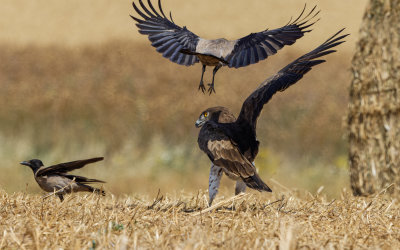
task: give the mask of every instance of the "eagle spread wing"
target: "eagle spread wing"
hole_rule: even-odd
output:
[[[304,36],[303,34],[312,30],[306,30],[316,22],[310,23],[313,18],[318,15],[319,11],[315,13],[316,5],[304,18],[303,16],[306,6],[305,6],[298,18],[284,26],[280,28],[272,30],[267,30],[260,32],[251,34],[237,40],[233,50],[225,59],[229,63],[228,66],[236,68],[243,67],[265,59],[269,56],[274,55],[275,53],[286,45],[291,45],[296,42],[296,40]]]
[[[300,57],[282,69],[276,74],[263,82],[245,101],[242,106],[237,122],[240,123],[249,123],[255,131],[257,119],[265,103],[267,103],[277,91],[283,91],[298,81],[314,66],[326,61],[324,60],[315,60],[315,59],[334,52],[337,50],[332,50],[330,49],[344,42],[343,40],[348,34],[337,36],[345,29],[342,29],[318,47],[310,52]]]
[[[223,131],[222,129],[218,129],[216,124],[210,124],[213,122],[209,122],[204,125],[199,136],[200,143],[199,144],[202,150],[205,151],[213,163],[217,166],[223,168],[231,174],[241,178],[249,187],[260,191],[272,191],[261,179],[258,175],[254,165],[245,158],[238,148]]]
[[[88,164],[100,161],[104,159],[103,157],[98,157],[96,158],[87,159],[83,160],[79,160],[70,162],[62,163],[39,169],[36,175],[38,176],[51,174],[54,173],[66,173],[75,169],[78,169],[83,167]],[[77,176],[75,176],[79,178],[81,177]]]
[[[174,23],[171,14],[169,20],[165,15],[162,9],[160,0],[158,2],[160,13],[157,12],[153,6],[150,0],[147,1],[151,11],[143,4],[142,0],[138,0],[140,5],[146,14],[144,13],[132,2],[133,7],[135,10],[143,19],[141,19],[131,16],[137,23],[136,25],[139,29],[139,33],[147,35],[153,46],[158,52],[162,53],[163,57],[167,58],[172,61],[181,65],[189,66],[199,61],[198,56],[185,54],[180,52],[181,49],[188,49],[192,51],[195,51],[199,37],[190,31],[185,27],[182,28]]]

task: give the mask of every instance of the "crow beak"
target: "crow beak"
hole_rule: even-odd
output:
[[[22,165],[28,166],[32,166],[31,165],[30,163],[26,161],[23,161],[19,163]]]
[[[206,121],[198,119],[195,124],[195,125],[197,128],[201,127],[204,123]]]

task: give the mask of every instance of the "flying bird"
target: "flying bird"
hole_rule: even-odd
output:
[[[205,88],[203,81],[203,76],[207,66],[214,66],[212,80],[208,89],[209,94],[215,93],[214,84],[214,78],[217,71],[223,66],[227,66],[230,68],[237,68],[247,66],[261,61],[274,54],[286,45],[292,45],[307,32],[310,32],[309,27],[313,25],[317,21],[313,21],[320,11],[316,11],[316,6],[305,15],[306,5],[296,20],[290,21],[284,26],[280,28],[253,33],[236,40],[228,40],[224,38],[209,40],[201,38],[186,28],[186,26],[181,27],[174,23],[170,12],[170,19],[164,14],[160,0],[158,2],[159,12],[155,9],[150,0],[147,0],[149,8],[140,0],[141,11],[133,1],[133,7],[137,13],[142,19],[130,15],[136,22],[140,34],[147,35],[153,47],[165,57],[171,61],[181,65],[190,66],[200,61],[202,64],[202,73],[199,88],[204,94]]]
[[[83,191],[90,192],[94,192],[100,194],[105,195],[105,191],[86,185],[89,183],[106,183],[100,180],[94,179],[90,179],[85,177],[74,175],[66,174],[73,170],[81,168],[88,164],[100,161],[104,159],[103,157],[98,157],[96,158],[86,159],[63,163],[58,164],[47,167],[44,166],[41,160],[35,159],[30,160],[22,162],[19,164],[29,166],[33,171],[35,180],[44,191],[49,192],[54,192],[63,202],[63,195],[68,193],[75,192]]]
[[[268,185],[264,183],[257,173],[254,163],[259,147],[259,142],[256,137],[256,130],[257,120],[264,106],[276,92],[283,91],[301,79],[314,66],[322,63],[326,61],[318,58],[337,51],[330,49],[344,42],[344,38],[349,34],[341,35],[342,29],[318,47],[310,52],[300,57],[263,82],[259,86],[243,103],[238,118],[235,117],[231,111],[224,107],[215,107],[209,108],[202,112],[195,124],[196,127],[201,127],[198,137],[198,144],[201,150],[204,151],[212,162],[210,171],[209,182],[209,204],[210,206],[218,191],[219,183],[224,172],[231,179],[236,180],[235,195],[245,191],[246,186],[259,191],[263,191],[272,192]]]

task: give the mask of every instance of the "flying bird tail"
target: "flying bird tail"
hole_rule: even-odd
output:
[[[263,182],[257,173],[253,174],[255,175],[246,178],[242,178],[245,184],[250,188],[260,191],[272,192],[272,191],[268,186],[268,185]]]

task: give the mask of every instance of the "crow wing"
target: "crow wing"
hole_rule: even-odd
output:
[[[227,66],[237,68],[253,64],[265,59],[269,56],[276,54],[278,50],[282,49],[285,45],[291,45],[296,42],[296,40],[304,36],[305,33],[312,30],[306,30],[316,22],[310,23],[313,18],[318,15],[319,11],[315,13],[316,5],[304,18],[303,16],[306,6],[306,4],[298,18],[284,26],[280,28],[272,30],[267,30],[260,32],[251,34],[237,40],[233,50],[225,59],[229,64]]]
[[[137,18],[131,15],[132,18],[137,22],[136,25],[139,29],[140,34],[148,35],[148,39],[152,42],[152,46],[166,58],[180,65],[190,66],[199,61],[198,56],[185,54],[180,52],[181,49],[187,49],[193,51],[195,51],[199,37],[190,31],[185,27],[181,27],[175,24],[170,13],[170,20],[166,17],[162,9],[160,0],[158,2],[159,9],[160,13],[157,12],[153,6],[150,0],[147,1],[151,11],[143,4],[142,0],[138,0],[140,5],[146,14],[144,13],[132,2],[133,7],[135,10],[143,19]]]
[[[105,181],[94,179],[87,178],[82,176],[73,175],[69,175],[61,174],[61,176],[63,176],[69,179],[74,180],[75,180],[75,182],[86,184],[84,183],[93,183],[97,182],[101,183],[105,183]]]
[[[298,81],[314,66],[326,61],[324,60],[315,60],[315,59],[334,52],[337,50],[329,50],[332,48],[339,45],[344,42],[343,39],[349,34],[338,36],[344,29],[342,29],[318,47],[310,52],[300,57],[279,71],[278,73],[264,81],[244,102],[237,120],[238,123],[246,123],[251,125],[254,131],[256,128],[257,119],[265,103],[267,103],[277,91],[283,91]]]
[[[79,160],[70,162],[62,163],[55,165],[54,165],[40,169],[37,171],[36,176],[40,176],[58,173],[66,173],[75,169],[78,169],[83,167],[88,164],[100,161],[104,159],[103,157],[98,157],[96,158],[92,158],[83,160]]]

